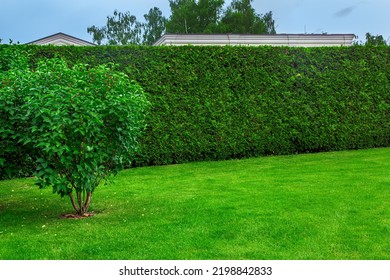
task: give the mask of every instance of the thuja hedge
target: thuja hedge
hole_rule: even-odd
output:
[[[202,160],[217,160],[265,155],[301,153],[390,146],[390,47],[366,47],[362,46],[315,48],[261,47],[197,47],[189,46],[173,47],[73,47],[1,46],[0,48],[17,48],[27,50],[31,53],[30,64],[35,65],[40,58],[58,56],[67,60],[69,64],[83,62],[92,65],[113,62],[119,64],[119,70],[125,72],[148,92],[152,108],[148,128],[141,140],[141,148],[134,166],[169,164]],[[7,69],[3,60],[2,70]]]

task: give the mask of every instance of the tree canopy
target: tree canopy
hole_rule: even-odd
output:
[[[388,41],[385,40],[382,35],[373,35],[370,33],[366,33],[366,40],[365,45],[368,46],[387,46],[389,44]]]
[[[106,26],[101,27],[97,27],[94,25],[87,28],[87,32],[92,35],[92,40],[99,45],[105,44],[110,45],[152,45],[157,39],[161,37],[165,30],[166,19],[162,14],[159,8],[155,7],[149,10],[149,13],[144,15],[145,22],[141,22],[137,20],[136,16],[132,15],[129,11],[123,13],[119,11],[115,10],[112,16],[107,16]]]
[[[225,8],[225,0],[169,0],[171,14],[169,18],[164,17],[160,9],[156,7],[149,10],[148,14],[144,15],[145,22],[138,21],[136,17],[129,12],[124,12],[114,11],[113,16],[108,16],[106,25],[102,27],[91,26],[87,28],[88,33],[92,35],[92,40],[99,45],[103,44],[112,45],[128,45],[132,44],[141,45],[151,45],[161,37],[164,33],[183,34],[201,34],[220,33],[243,34],[276,34],[275,23],[272,12],[268,12],[263,15],[256,12],[252,5],[253,0],[233,0],[230,5]]]
[[[252,0],[233,0],[231,4],[227,9],[224,14],[221,20],[220,26],[220,30],[224,33],[243,34],[276,34],[275,23],[273,19],[271,11],[263,15],[257,14],[255,10],[251,5]]]
[[[167,23],[167,33],[190,33],[194,34],[205,33],[211,33],[215,32],[220,21],[223,10],[224,0],[169,0],[171,11],[171,15]]]
[[[272,12],[269,12],[264,15],[257,14],[251,4],[253,0],[233,0],[227,8],[223,9],[225,2],[224,0],[169,0],[172,15],[166,23],[167,33],[190,33],[194,34],[215,33],[250,34],[276,34],[275,23],[272,17]]]
[[[155,42],[162,36],[165,31],[165,27],[167,19],[163,16],[161,11],[159,8],[155,7],[151,9],[150,9],[148,14],[145,14],[144,17],[146,22],[142,25],[143,29],[143,44],[150,45],[151,45]]]

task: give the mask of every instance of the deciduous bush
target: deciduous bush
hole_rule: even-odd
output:
[[[44,59],[39,62],[36,68],[12,68],[2,74],[2,83],[0,90],[2,105],[0,109],[2,125],[0,136],[5,145],[12,142],[22,146],[25,151],[30,151],[36,161],[35,175],[38,179],[38,185],[42,187],[53,187],[53,191],[63,196],[69,196],[73,206],[78,214],[83,214],[88,210],[93,192],[98,185],[111,174],[125,166],[129,166],[138,146],[138,137],[146,125],[145,118],[148,105],[144,91],[136,82],[130,81],[127,75],[116,71],[111,66],[101,65],[92,68],[85,64],[76,64],[70,68],[62,59]],[[4,158],[3,165],[8,164]]]

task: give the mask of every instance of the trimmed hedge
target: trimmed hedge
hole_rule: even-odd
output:
[[[197,47],[189,46],[173,47],[86,47],[0,46],[0,53],[5,48],[16,48],[28,50],[32,53],[30,63],[34,66],[39,58],[59,56],[71,63],[83,62],[92,65],[113,62],[119,64],[119,70],[127,73],[131,79],[136,80],[150,95],[152,110],[148,128],[141,141],[141,151],[133,165],[138,166],[168,164],[202,160],[218,160],[266,155],[315,152],[390,146],[390,47],[340,47],[306,48],[271,47]],[[3,62],[1,69],[7,69]]]

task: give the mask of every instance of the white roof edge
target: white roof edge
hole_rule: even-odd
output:
[[[54,34],[28,43],[26,44],[28,45],[32,44],[39,45],[65,45],[86,46],[96,46],[95,44],[76,37],[61,32]]]
[[[165,45],[236,45],[257,46],[261,45],[282,46],[305,46],[309,47],[314,46],[351,46],[355,35],[353,34],[282,34],[270,35],[224,34],[164,34],[159,40],[155,42],[154,46]]]

